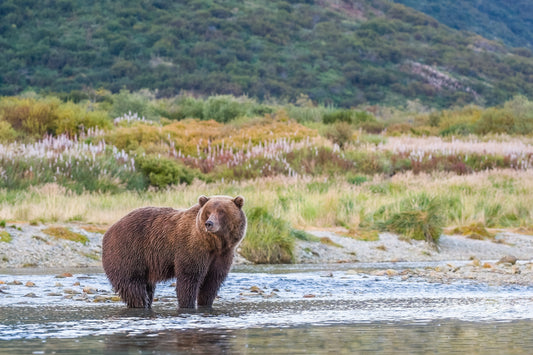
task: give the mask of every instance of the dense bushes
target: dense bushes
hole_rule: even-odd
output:
[[[473,106],[418,115],[406,114],[403,123],[394,117],[380,135],[365,134],[365,124],[385,124],[387,115],[393,112],[378,108],[370,108],[374,113],[358,110],[341,110],[314,105],[303,96],[297,106],[258,103],[253,99],[218,96],[204,99],[182,96],[172,99],[157,99],[149,93],[130,93],[124,91],[116,95],[103,92],[92,96],[94,101],[65,102],[53,97],[8,97],[0,99],[0,144],[4,144],[0,157],[2,164],[0,186],[15,189],[54,182],[76,191],[120,191],[127,189],[165,188],[173,184],[189,184],[195,178],[207,181],[235,181],[280,175],[289,176],[370,176],[376,174],[390,176],[407,171],[416,173],[449,172],[464,174],[498,168],[530,169],[533,164],[533,154],[526,146],[514,145],[505,150],[489,145],[471,137],[447,143],[448,138],[419,138],[420,145],[429,140],[430,149],[410,143],[408,137],[436,133],[446,135],[505,133],[509,134],[530,133],[533,128],[533,104],[527,98],[519,96],[500,107],[484,109]],[[150,121],[134,112],[114,118],[109,112],[117,113],[129,107],[128,102],[137,102],[133,106],[152,116]],[[395,144],[387,148],[387,140],[394,140]],[[180,112],[188,112],[186,116],[173,115]],[[374,114],[386,118],[379,122]],[[472,144],[480,145],[479,149],[471,148]],[[199,115],[196,119],[183,117]]]
[[[167,158],[154,156],[144,156],[137,159],[136,164],[148,181],[150,185],[160,188],[164,188],[170,185],[183,183],[190,184],[194,177],[193,172],[182,164],[180,164],[173,160]]]
[[[258,113],[252,110],[252,106],[258,106],[254,101],[243,97],[237,98],[227,95],[220,95],[218,96],[209,96],[206,100],[196,98],[189,96],[181,96],[174,100],[171,107],[167,110],[162,111],[163,115],[167,114],[168,118],[181,120],[187,118],[195,118],[203,120],[214,120],[222,123],[226,123],[237,118],[245,116],[251,117]]]
[[[505,103],[504,108],[490,108],[484,111],[475,126],[475,132],[482,135],[490,133],[523,134],[529,134],[533,132],[533,102],[531,102],[522,96],[519,96],[514,99]]]
[[[526,135],[533,132],[533,102],[522,96],[518,96],[508,101],[501,107],[495,107],[484,109],[474,106],[469,106],[454,110],[446,110],[431,113],[425,118],[429,125],[440,128],[440,134],[444,136],[477,134],[481,135],[502,133],[511,135],[516,134]]]
[[[94,110],[90,108],[88,104],[75,104],[71,102],[62,103],[58,98],[53,97],[35,98],[7,97],[0,99],[0,137],[5,137],[6,140],[10,140],[15,136],[26,139],[30,138],[37,139],[42,137],[46,134],[57,135],[66,134],[70,136],[76,136],[92,128],[110,128],[111,124],[108,113],[102,110]],[[13,133],[12,129],[19,133]]]
[[[345,110],[336,110],[332,112],[324,114],[323,119],[324,124],[330,124],[340,122],[344,122],[352,124],[359,125],[363,123],[372,122],[377,122],[374,116],[368,112],[364,111],[349,110],[343,109]]]

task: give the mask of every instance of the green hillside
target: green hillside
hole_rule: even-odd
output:
[[[221,94],[246,95],[260,99],[295,100],[301,93],[320,103],[348,107],[364,103],[397,105],[416,98],[429,105],[444,107],[475,102],[484,105],[497,105],[519,93],[533,98],[533,59],[530,52],[521,50],[512,51],[500,44],[453,30],[424,14],[386,0],[342,1],[295,0],[285,1],[196,0],[186,1],[142,0],[42,0],[3,0],[0,5],[0,95],[15,95],[27,90],[55,92],[104,88],[116,92],[124,88],[134,91],[144,88],[157,91],[158,96],[173,96],[185,90],[200,95]]]
[[[513,1],[503,0],[478,1],[472,0],[441,0],[437,1],[425,0],[395,0],[395,2],[400,3],[432,16],[440,22],[455,29],[470,31],[489,39],[500,40],[509,45],[519,47],[533,48],[533,2],[529,0],[517,0]]]

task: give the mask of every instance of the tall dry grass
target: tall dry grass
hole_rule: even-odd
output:
[[[187,207],[195,204],[199,195],[214,195],[218,194],[243,195],[246,199],[245,210],[262,206],[274,217],[280,217],[290,222],[293,227],[300,228],[318,227],[322,228],[341,227],[356,229],[375,224],[384,208],[392,212],[399,208],[398,201],[422,194],[440,199],[443,205],[443,218],[446,226],[466,225],[479,222],[491,227],[533,227],[533,175],[532,171],[501,170],[460,176],[453,174],[398,174],[392,177],[376,176],[372,179],[359,185],[350,184],[341,178],[320,179],[308,178],[267,178],[236,183],[205,183],[197,181],[187,186],[177,186],[163,191],[133,192],[124,192],[117,194],[105,194],[85,193],[78,195],[70,193],[58,185],[51,184],[21,192],[0,191],[0,219],[10,221],[45,222],[78,222],[110,225],[133,209],[146,205],[160,206]]]

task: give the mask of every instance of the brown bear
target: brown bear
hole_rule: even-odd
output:
[[[197,204],[188,209],[182,209],[147,207],[134,210],[110,227],[103,237],[102,252],[102,263],[107,276],[115,290],[130,308],[150,308],[153,300],[156,283],[176,277],[176,290],[179,308],[211,307],[219,289],[230,269],[236,248],[246,234],[247,220],[242,208],[244,201],[243,197],[214,196],[210,197],[200,196]]]

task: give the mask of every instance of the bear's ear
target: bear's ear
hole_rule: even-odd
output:
[[[209,198],[203,195],[199,197],[198,201],[200,205],[200,207],[202,207],[206,204],[209,199]]]
[[[244,203],[244,198],[242,196],[238,196],[234,198],[233,201],[236,205],[238,208],[242,208],[242,207]]]

